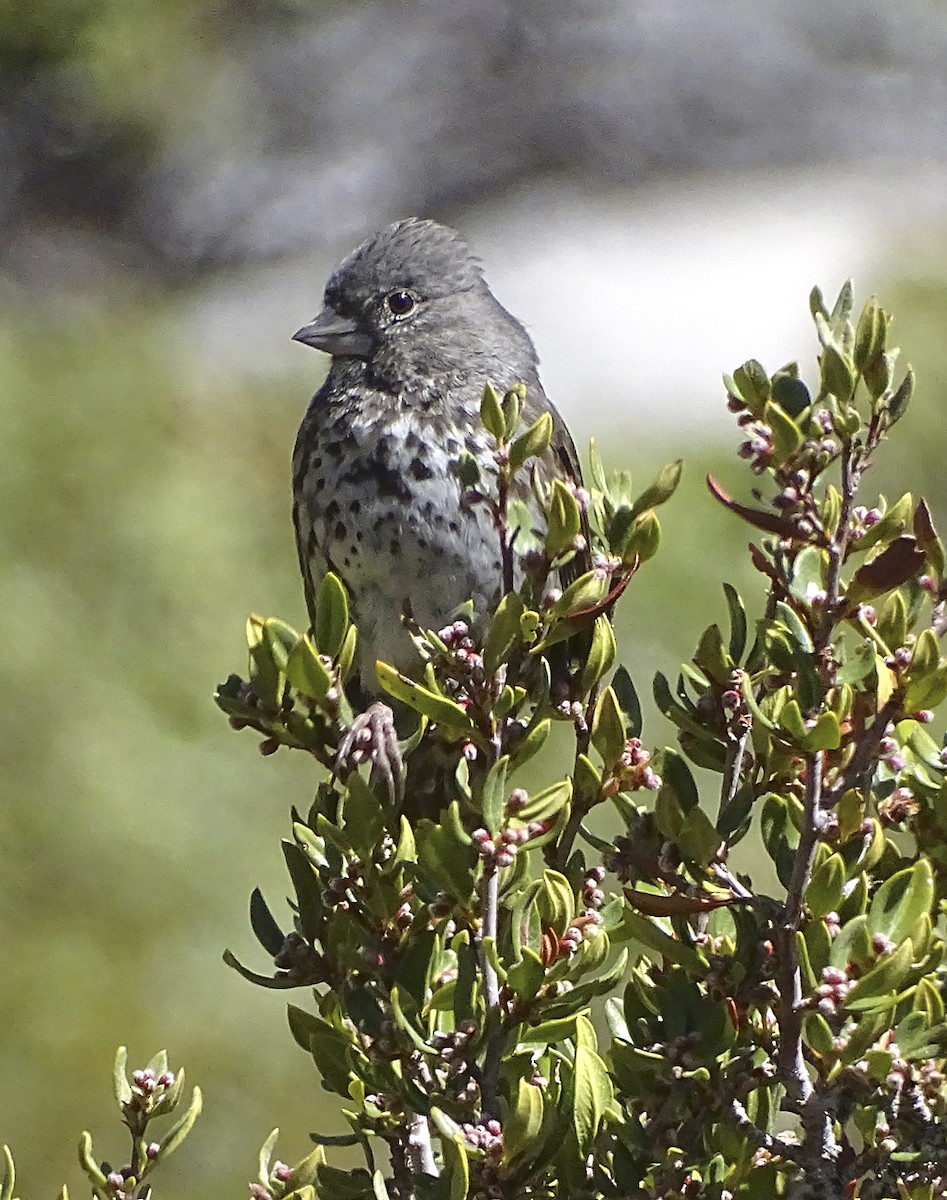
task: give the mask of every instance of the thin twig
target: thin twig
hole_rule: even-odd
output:
[[[717,818],[718,827],[727,807],[733,802],[740,783],[742,763],[750,730],[749,723],[737,737],[732,731],[728,731],[727,748]]]
[[[412,1174],[422,1174],[436,1177],[438,1173],[431,1140],[429,1120],[421,1114],[410,1112],[406,1114],[407,1158]]]
[[[841,798],[873,764],[873,758],[889,724],[898,712],[901,701],[896,692],[886,702],[878,712],[873,722],[865,731],[857,745],[852,757],[833,786],[825,791],[821,802],[823,808],[833,807]]]
[[[821,1098],[815,1090],[807,1072],[802,1047],[802,989],[796,937],[801,919],[804,895],[811,871],[823,816],[821,809],[822,793],[823,753],[818,752],[808,759],[803,825],[789,886],[783,920],[777,932],[779,947],[778,965],[780,1041],[778,1055],[779,1075],[794,1109],[801,1117],[805,1133],[803,1152],[806,1169],[814,1176],[824,1177],[826,1166],[836,1158],[838,1149],[831,1122]]]
[[[839,521],[834,535],[828,545],[828,569],[826,583],[826,596],[823,619],[814,639],[815,650],[817,654],[827,647],[834,631],[840,604],[841,570],[847,553],[851,530],[851,510],[858,482],[859,473],[853,463],[853,451],[847,444],[843,449],[841,457],[841,497]]]
[[[773,1137],[755,1125],[743,1105],[735,1098],[730,1099],[730,1113],[739,1131],[755,1148],[796,1163],[800,1162],[800,1147]]]
[[[479,953],[484,982],[484,996],[486,1007],[486,1023],[488,1030],[482,1073],[481,1089],[484,1114],[491,1116],[498,1116],[498,1077],[504,1040],[500,1009],[498,974],[483,947],[483,939],[496,940],[498,927],[499,887],[499,874],[495,863],[486,862],[480,885],[480,918]]]

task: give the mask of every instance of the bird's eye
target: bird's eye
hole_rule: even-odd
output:
[[[416,303],[415,299],[407,290],[400,290],[390,293],[385,300],[391,313],[396,317],[401,317],[405,316],[412,311]]]

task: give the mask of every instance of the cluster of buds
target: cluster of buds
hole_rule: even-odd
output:
[[[878,817],[882,824],[889,828],[903,824],[918,813],[919,806],[912,790],[905,786],[899,786],[887,797],[878,803]]]
[[[157,1076],[151,1068],[145,1068],[133,1072],[132,1076],[133,1090],[137,1092],[144,1097],[152,1097],[159,1088],[165,1089],[170,1087],[174,1084],[175,1076],[171,1071],[165,1071]]]
[[[471,837],[477,848],[481,858],[487,864],[502,868],[510,866],[515,859],[519,846],[529,840],[534,825],[515,827],[507,826],[493,836],[484,828],[479,828],[472,833]],[[541,823],[536,822],[537,829],[542,827]]]
[[[595,552],[592,556],[592,568],[597,578],[606,581],[610,579],[613,574],[621,568],[622,560],[620,556],[607,554],[602,552]]]
[[[599,911],[605,902],[606,896],[604,891],[600,886],[605,876],[605,869],[599,865],[590,868],[583,882],[582,895],[587,911]]]
[[[585,488],[577,484],[572,479],[566,480],[566,487],[572,495],[581,511],[587,511],[591,499],[589,491]]]
[[[477,1032],[477,1025],[473,1020],[466,1020],[453,1031],[435,1031],[430,1038],[430,1044],[437,1051],[438,1060],[434,1065],[434,1070],[443,1083],[452,1081],[461,1088],[462,1098],[470,1099],[479,1093],[479,1088],[472,1076],[469,1059],[469,1047]]]
[[[437,631],[437,636],[447,650],[448,662],[455,674],[464,679],[473,678],[478,681],[483,681],[483,658],[466,622],[461,619]]]
[[[854,985],[856,981],[850,979],[847,972],[840,968],[830,966],[823,969],[822,974],[822,981],[816,990],[813,999],[815,1006],[822,1015],[828,1017],[836,1015],[838,1008]]]
[[[106,1180],[110,1195],[116,1200],[125,1200],[135,1193],[139,1182],[130,1166],[120,1170],[113,1170],[108,1173]],[[157,1143],[150,1143],[146,1149],[146,1157],[151,1160],[156,1158],[160,1149]]]
[[[741,668],[736,668],[730,673],[729,686],[720,696],[720,702],[728,727],[740,734],[748,728],[751,720],[742,688],[746,678],[746,672]]]
[[[858,505],[852,509],[850,526],[853,538],[859,538],[882,519],[883,514],[879,508],[868,509],[864,506]]]
[[[323,891],[322,899],[326,907],[347,911],[350,907],[349,894],[351,890],[360,886],[364,872],[364,867],[359,857],[353,856],[346,865],[345,875],[333,877],[328,880]]]
[[[748,440],[741,443],[738,452],[741,457],[750,461],[753,472],[759,474],[767,467],[774,447],[773,432],[770,426],[761,421],[756,420],[749,412],[743,411],[738,418],[738,424]]]
[[[595,907],[589,906],[579,916],[575,917],[569,926],[558,940],[558,956],[570,956],[576,953],[583,942],[598,935],[602,921],[601,915]]]
[[[662,778],[655,773],[651,765],[651,753],[645,749],[638,738],[629,738],[616,765],[615,774],[620,781],[622,788],[632,790],[643,789],[657,791],[662,785]]]
[[[502,1154],[503,1146],[503,1133],[501,1124],[497,1119],[463,1124],[461,1128],[466,1144],[469,1148],[479,1150],[492,1157],[498,1157]]]

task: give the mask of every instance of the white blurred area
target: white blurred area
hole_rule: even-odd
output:
[[[939,165],[902,167],[879,164],[877,168],[780,170],[722,177],[698,175],[594,196],[573,187],[539,181],[469,210],[460,224],[500,301],[529,328],[538,349],[546,388],[582,442],[592,433],[605,445],[611,439],[731,435],[733,425],[722,404],[721,376],[752,355],[771,372],[795,357],[810,371],[817,348],[808,310],[809,291],[818,283],[830,303],[846,278],[853,277],[859,303],[897,272],[900,252],[911,246],[912,272],[924,268],[924,242],[940,247],[947,224],[947,169]],[[313,391],[327,365],[288,338],[317,309],[333,259],[294,258],[220,279],[197,291],[174,318],[175,335],[197,369],[220,375],[311,370]]]

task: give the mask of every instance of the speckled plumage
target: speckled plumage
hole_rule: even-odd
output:
[[[293,460],[294,521],[301,569],[309,602],[325,570],[334,570],[347,586],[360,635],[360,677],[365,689],[376,692],[373,663],[377,657],[409,670],[418,660],[398,617],[406,600],[422,626],[440,628],[468,598],[481,614],[497,602],[502,583],[498,535],[482,506],[461,506],[461,486],[450,465],[466,449],[488,474],[493,463],[479,411],[484,384],[489,381],[501,392],[519,381],[527,385],[524,420],[533,421],[543,410],[553,413],[555,433],[547,470],[580,481],[577,458],[569,432],[542,390],[534,347],[526,331],[494,298],[468,248],[454,231],[433,222],[410,219],[385,228],[362,245],[335,270],[326,287],[324,311],[295,337],[333,354],[329,376],[312,401],[299,430]],[[408,313],[394,313],[392,296],[400,307],[412,302]]]

